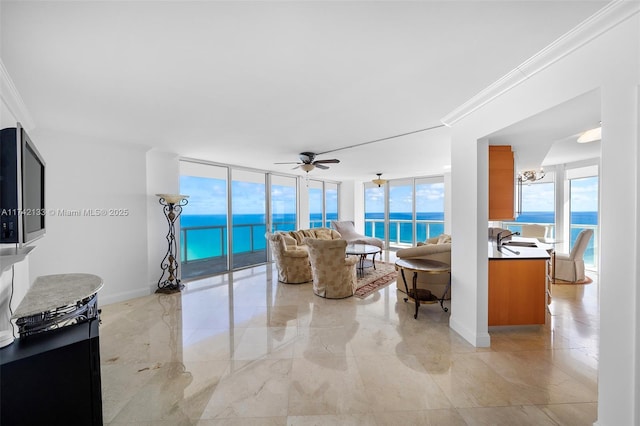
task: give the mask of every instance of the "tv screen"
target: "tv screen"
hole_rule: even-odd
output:
[[[45,205],[45,162],[35,146],[19,122],[16,127],[1,129],[0,135],[0,243],[11,243],[26,244],[44,235],[46,214]]]
[[[23,129],[22,141],[23,145],[22,156],[23,169],[22,180],[22,190],[23,208],[25,212],[23,223],[24,242],[28,242],[40,236],[43,232],[45,228],[45,224],[44,179],[44,163],[26,134]]]

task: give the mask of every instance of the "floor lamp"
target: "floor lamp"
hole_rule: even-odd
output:
[[[172,194],[155,194],[159,197],[159,202],[163,207],[163,211],[168,223],[168,232],[166,236],[168,247],[167,251],[161,263],[162,274],[158,282],[156,293],[173,293],[181,291],[184,286],[180,282],[178,275],[177,244],[175,237],[175,223],[182,211],[182,208],[188,203],[186,195]]]

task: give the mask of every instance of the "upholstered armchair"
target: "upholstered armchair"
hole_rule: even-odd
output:
[[[416,247],[400,249],[396,251],[396,256],[400,259],[426,259],[439,261],[451,265],[451,236],[447,234],[443,234],[439,236],[431,238],[423,242],[418,242]],[[417,280],[417,288],[430,290],[434,294],[440,295],[444,293],[449,279],[448,274],[434,274],[418,273]],[[398,270],[396,284],[398,291],[406,292],[400,270]]]
[[[584,229],[577,237],[570,254],[555,254],[555,278],[560,280],[572,282],[583,281],[585,278],[584,253],[593,234],[593,229]]]
[[[279,281],[291,284],[298,284],[312,281],[311,267],[309,261],[309,256],[306,249],[296,247],[295,245],[287,245],[285,238],[291,238],[279,232],[274,234],[267,234],[267,236],[277,268]]]
[[[545,238],[547,231],[547,227],[543,225],[535,224],[523,224],[521,234],[522,237]]]
[[[357,287],[356,264],[358,260],[356,257],[346,257],[346,251],[347,241],[342,239],[336,240],[325,240],[306,238],[304,241],[308,248],[309,258],[311,264],[313,283],[313,290],[316,295],[327,298],[336,299],[350,297],[355,293]]]
[[[382,251],[384,248],[384,241],[380,239],[373,237],[369,237],[359,233],[355,230],[355,226],[353,221],[331,221],[332,228],[336,230],[341,236],[341,238],[345,240],[350,244],[356,243],[373,245],[379,247]]]

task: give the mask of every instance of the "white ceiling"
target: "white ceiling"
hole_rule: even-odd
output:
[[[441,118],[601,8],[605,1],[366,1],[300,2],[144,1],[117,2],[3,1],[0,5],[1,33],[0,56],[34,119],[38,133],[45,135],[47,130],[69,131],[93,140],[136,143],[173,151],[183,156],[274,171],[304,173],[274,162],[296,161],[301,151],[324,152],[441,124]],[[440,173],[449,162],[449,128],[438,129],[321,155],[318,159],[339,158],[342,163],[310,172],[331,180],[372,178],[377,171],[389,178]],[[590,112],[574,117],[567,129],[561,124],[537,140],[547,151],[556,140],[574,133],[592,118]],[[549,114],[528,135],[549,124]],[[540,147],[535,154],[541,162],[546,154]]]

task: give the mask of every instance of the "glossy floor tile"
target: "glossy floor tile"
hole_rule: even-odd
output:
[[[552,285],[553,298],[545,326],[491,328],[491,348],[474,348],[448,327],[449,316],[438,304],[422,306],[417,319],[413,318],[414,305],[405,303],[393,284],[364,299],[325,300],[314,295],[310,284],[294,285],[280,284],[271,264],[188,283],[182,294],[152,295],[102,307],[100,335],[104,421],[106,425],[548,425],[590,425],[597,420],[598,319],[598,276],[589,272],[594,282],[588,285]]]

